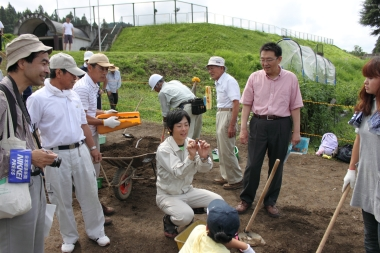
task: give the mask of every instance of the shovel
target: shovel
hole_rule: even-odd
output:
[[[278,159],[277,158],[270,174],[269,178],[268,178],[262,193],[251,217],[244,231],[244,232],[239,233],[239,239],[244,242],[251,245],[252,246],[262,246],[266,244],[264,240],[259,234],[255,233],[249,231],[252,224],[258,212],[260,207],[264,200],[266,194],[273,178],[277,170],[280,160]]]
[[[135,137],[131,134],[127,134],[125,133],[127,129],[128,128],[125,128],[122,134],[125,138],[133,138]],[[137,110],[140,104],[143,99],[143,98],[142,96],[139,102],[134,111],[138,111]]]
[[[316,253],[321,253],[325,244],[332,229],[339,213],[342,206],[350,190],[350,185],[348,184],[345,189],[338,204],[331,220],[320,243]]]

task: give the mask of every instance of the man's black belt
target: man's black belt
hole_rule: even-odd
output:
[[[195,99],[191,99],[187,101],[181,103],[178,107],[179,108],[183,109],[184,107],[184,105],[192,103],[194,100]]]
[[[82,140],[79,142],[68,145],[64,145],[56,147],[57,148],[59,149],[57,150],[66,150],[73,149],[78,147],[85,142],[83,141],[85,140]],[[50,150],[52,150],[55,148],[50,148]]]
[[[275,120],[280,119],[287,118],[290,116],[286,117],[282,117],[274,115],[263,115],[253,114],[253,116],[260,119],[271,120]]]

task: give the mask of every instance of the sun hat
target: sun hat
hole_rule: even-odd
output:
[[[89,58],[88,63],[89,64],[97,64],[103,67],[110,67],[115,65],[113,63],[112,65],[109,61],[108,57],[106,55],[99,53],[95,54],[94,54]]]
[[[109,71],[114,71],[119,70],[119,67],[115,66],[110,66],[109,69]]]
[[[6,71],[11,66],[15,64],[19,60],[28,57],[31,53],[36,52],[47,52],[49,55],[52,51],[52,47],[46,46],[38,39],[38,37],[32,34],[22,34],[16,38],[6,45],[6,50],[7,62]]]
[[[67,54],[63,53],[59,53],[54,55],[50,58],[50,69],[65,69],[72,74],[76,76],[81,76],[86,74],[87,73],[77,67],[76,63],[73,57]]]
[[[225,61],[222,57],[216,56],[212,56],[209,60],[208,64],[207,65],[207,66],[211,65],[218,66],[224,66],[225,68]]]
[[[158,82],[159,81],[164,77],[158,74],[154,74],[150,76],[149,81],[149,85],[152,89],[152,91]]]
[[[230,206],[223,200],[219,199],[214,199],[216,200],[211,201],[207,209],[207,215],[208,213],[207,222],[207,226],[211,237],[214,238],[214,235],[220,232],[224,232],[228,236],[234,237],[238,230],[240,226],[240,221],[238,213],[236,209]]]
[[[84,61],[89,60],[89,59],[94,53],[91,51],[86,51],[84,54]]]

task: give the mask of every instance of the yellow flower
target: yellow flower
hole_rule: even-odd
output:
[[[192,80],[192,82],[200,82],[200,79],[197,77],[193,77]]]

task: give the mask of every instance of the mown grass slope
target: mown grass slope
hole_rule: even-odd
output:
[[[120,95],[119,111],[133,110],[142,96],[144,98],[139,108],[143,120],[156,121],[161,121],[160,109],[156,92],[150,92],[147,83],[149,76],[154,73],[162,74],[166,80],[176,79],[190,86],[192,76],[198,76],[201,80],[197,90],[197,96],[203,96],[205,85],[213,86],[213,80],[211,80],[205,67],[210,56],[217,55],[225,58],[229,73],[237,79],[242,91],[248,77],[253,72],[262,68],[259,62],[259,49],[265,42],[277,42],[283,38],[277,35],[231,27],[211,24],[166,24],[162,25],[124,28],[107,54],[111,62],[120,67],[123,78],[123,84]],[[324,57],[330,60],[336,66],[337,86],[318,84],[309,80],[304,80],[298,73],[303,99],[317,102],[328,103],[335,97],[337,104],[349,106],[355,105],[358,91],[363,81],[361,70],[366,61],[358,58],[340,49],[334,45],[323,44]],[[326,116],[327,121],[318,116],[330,109],[325,105],[305,103],[305,107],[302,111],[303,115],[303,130],[311,134],[322,134],[328,131],[336,131],[339,138],[352,140],[354,136],[352,129],[346,126],[346,120],[339,120],[338,116],[346,107],[334,107],[333,112]],[[215,128],[215,109],[204,114],[203,133],[213,133]],[[299,39],[294,39],[301,45],[308,46],[315,50],[318,43]],[[83,52],[69,52],[75,59],[80,66],[83,61]],[[103,106],[108,109],[108,99],[103,96]],[[328,119],[331,115],[335,115],[335,119]]]

